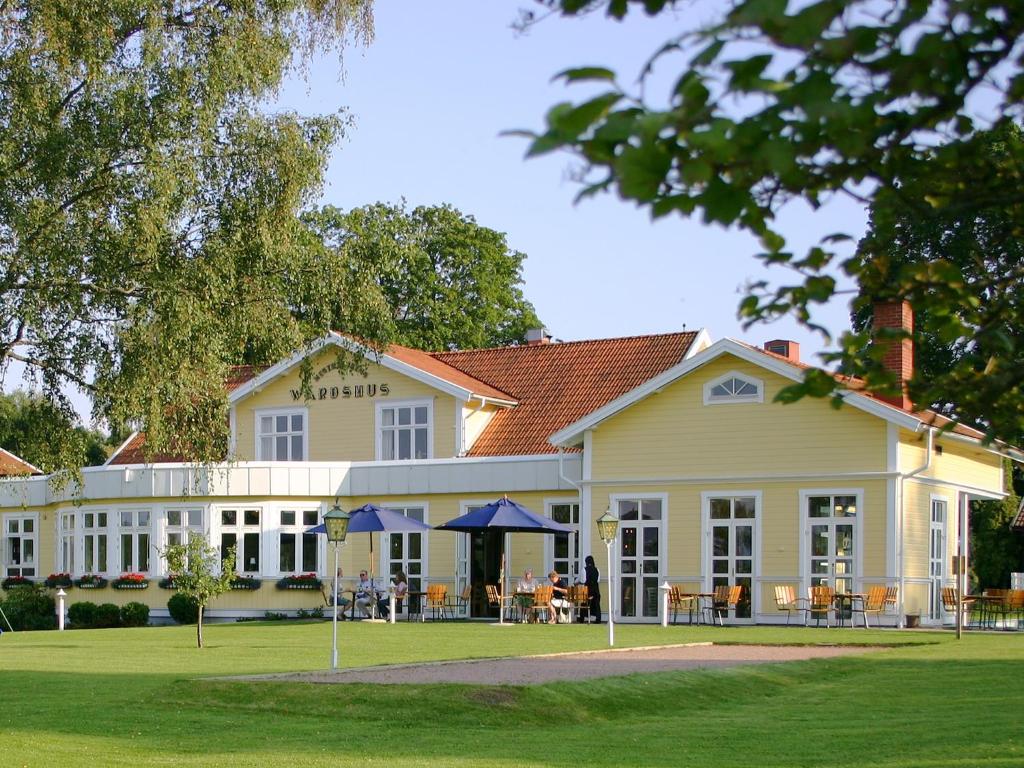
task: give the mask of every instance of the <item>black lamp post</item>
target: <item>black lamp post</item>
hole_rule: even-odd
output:
[[[325,514],[323,519],[326,530],[327,539],[335,545],[333,589],[334,591],[332,629],[332,645],[331,670],[338,669],[337,629],[338,609],[337,605],[338,597],[338,556],[340,544],[344,543],[347,535],[350,519],[350,515],[341,509],[336,498],[334,505],[330,511]]]

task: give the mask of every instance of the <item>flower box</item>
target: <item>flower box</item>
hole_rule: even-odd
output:
[[[174,582],[174,576],[169,576],[159,580],[158,585],[160,588],[170,590],[175,590],[178,588]]]
[[[231,590],[258,590],[262,585],[262,581],[256,577],[236,576],[231,583]]]
[[[73,586],[73,581],[71,575],[67,573],[54,573],[56,574],[51,574],[45,579],[44,583],[46,587],[53,589],[69,587]]]
[[[284,577],[277,582],[277,588],[284,590],[320,590],[322,587],[322,581],[313,573],[307,573]]]
[[[4,579],[0,583],[0,587],[5,590],[8,590],[12,588],[24,586],[30,586],[34,583],[29,579],[23,576],[11,576]]]
[[[126,573],[122,574],[111,582],[111,586],[115,589],[122,590],[139,590],[148,588],[149,584],[149,580],[145,575],[137,573]]]
[[[101,576],[93,574],[87,574],[78,579],[74,580],[74,585],[80,589],[98,589],[106,587],[108,583],[107,579]]]

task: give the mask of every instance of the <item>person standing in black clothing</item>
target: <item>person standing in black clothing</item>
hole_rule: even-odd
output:
[[[588,555],[585,559],[585,582],[588,592],[590,620],[600,624],[601,621],[601,601],[599,573],[592,555]]]

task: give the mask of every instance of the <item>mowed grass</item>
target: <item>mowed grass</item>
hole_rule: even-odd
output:
[[[700,641],[770,643],[880,643],[896,647],[847,658],[556,683],[530,687],[445,685],[423,686],[328,685],[208,680],[214,676],[323,669],[328,665],[331,627],[327,622],[214,625],[206,627],[207,648],[194,648],[194,629],[182,627],[5,634],[0,640],[0,762],[5,766],[336,766],[359,765],[420,766],[570,765],[575,766],[1023,766],[1024,758],[1024,634],[968,635],[961,643],[943,633],[765,628],[616,627],[620,647]],[[342,623],[338,630],[342,666],[542,653],[605,647],[606,628],[579,626],[518,626],[502,628],[476,623],[379,625]]]

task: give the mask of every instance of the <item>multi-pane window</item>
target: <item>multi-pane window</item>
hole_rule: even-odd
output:
[[[306,417],[303,411],[257,414],[257,433],[258,459],[270,461],[302,461],[306,459],[305,440]]]
[[[76,518],[76,513],[72,511],[60,513],[59,522],[60,556],[60,565],[63,571],[70,574],[77,573],[76,568],[75,524]]]
[[[85,573],[105,573],[108,569],[108,512],[84,512],[82,516],[82,526],[84,549],[83,568]]]
[[[388,560],[388,573],[392,576],[403,570],[408,577],[408,589],[413,592],[423,591],[423,580],[426,545],[425,532],[411,531],[409,532],[394,532],[385,534]],[[419,522],[425,522],[425,511],[424,507],[389,507]]]
[[[151,515],[150,510],[123,510],[119,511],[120,535],[120,568],[123,573],[147,573],[150,568],[150,557]]]
[[[306,532],[309,528],[317,525],[319,516],[318,509],[309,510],[281,510],[280,515],[279,546],[279,570],[282,574],[319,572],[318,563],[318,554],[319,550],[317,534]]]
[[[379,453],[379,460],[430,459],[429,441],[431,410],[429,402],[390,406],[379,406],[378,411],[380,448]]]
[[[854,592],[855,564],[855,534],[858,515],[858,497],[854,495],[813,495],[807,497],[807,514],[809,521],[810,547],[810,584],[830,586],[838,593]]]
[[[168,545],[186,544],[191,535],[203,533],[202,509],[192,508],[194,509],[170,509],[166,511],[166,540]]]
[[[705,403],[752,402],[760,402],[762,398],[762,385],[759,380],[734,373],[729,373],[722,377],[708,382],[704,388],[704,395]]]
[[[4,515],[4,576],[34,577],[39,575],[37,562],[38,536],[36,515]]]
[[[223,559],[232,547],[236,547],[236,571],[240,573],[260,573],[260,523],[261,511],[257,509],[221,509],[221,555]]]
[[[549,516],[554,521],[574,528],[572,533],[557,533],[551,536],[552,555],[550,569],[555,571],[569,583],[578,576],[576,570],[579,559],[579,503],[556,503],[549,506]]]

